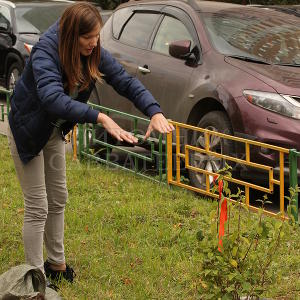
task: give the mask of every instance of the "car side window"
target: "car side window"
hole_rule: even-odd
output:
[[[193,41],[192,35],[189,32],[185,25],[179,20],[175,18],[169,16],[165,16],[160,26],[155,38],[152,46],[152,50],[168,55],[169,55],[169,44],[172,42],[182,40],[189,40],[193,43],[191,45],[191,50],[195,44]]]
[[[11,20],[10,13],[9,9],[3,6],[0,6],[0,30],[8,31],[11,26]]]
[[[133,13],[133,12],[131,8],[123,8],[125,9],[120,9],[115,12],[113,16],[113,23],[112,28],[113,36],[117,39],[119,39],[120,34],[123,27],[126,22],[130,17]]]
[[[142,13],[136,12],[130,19],[125,26],[122,32],[121,31],[120,41],[133,46],[140,48],[147,48],[149,41],[155,25],[159,18],[161,14],[151,13]]]

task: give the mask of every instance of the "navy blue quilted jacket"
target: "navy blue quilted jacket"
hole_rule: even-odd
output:
[[[63,84],[62,73],[58,51],[58,41],[59,23],[57,22],[43,34],[39,41],[33,48],[29,59],[26,65],[21,77],[17,83],[11,98],[11,111],[9,115],[9,122],[16,144],[20,158],[25,164],[33,158],[41,151],[49,139],[54,127],[52,124],[58,119],[63,119],[67,121],[63,126],[63,133],[66,134],[72,127],[75,123],[96,123],[98,112],[86,104],[95,83],[92,83],[87,90],[80,92],[75,100],[69,97],[64,90]],[[124,69],[105,49],[101,48],[101,61],[99,67],[100,72],[105,75],[103,79],[115,89],[118,93],[132,101],[136,107],[146,115],[150,117],[161,111],[160,107],[148,90],[135,78],[129,75]]]

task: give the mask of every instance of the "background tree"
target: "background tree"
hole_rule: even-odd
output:
[[[102,8],[107,10],[111,10],[115,9],[118,5],[122,3],[127,2],[127,0],[94,0],[96,1],[92,1],[90,2],[98,3]]]

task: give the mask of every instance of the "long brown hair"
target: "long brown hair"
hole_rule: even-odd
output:
[[[93,80],[101,80],[101,74],[98,68],[100,61],[100,39],[98,39],[97,45],[89,56],[85,58],[86,62],[83,66],[79,48],[79,37],[92,31],[96,28],[98,24],[102,27],[102,19],[96,7],[89,3],[85,2],[81,2],[69,6],[64,12],[60,20],[59,27],[59,56],[66,81],[64,84],[69,91],[73,91],[76,85],[80,85],[80,91],[86,89]]]

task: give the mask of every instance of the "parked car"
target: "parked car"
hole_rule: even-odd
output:
[[[29,1],[11,0],[13,1],[0,0],[0,84],[8,89],[13,89],[23,69],[32,47],[38,40],[42,33],[60,17],[67,6],[68,6],[76,1],[63,0]],[[100,6],[97,6],[104,21],[110,16],[111,11],[102,10]]]
[[[38,40],[41,34],[51,25],[57,20],[64,10],[73,1],[10,1],[0,0],[0,83],[8,89],[12,89],[20,76],[32,47]]]
[[[207,1],[162,1],[131,1],[118,7],[106,23],[101,32],[101,41],[103,46],[113,54],[130,74],[137,77],[152,93],[159,102],[167,118],[209,129],[284,147],[300,149],[300,18],[288,10],[280,10]],[[92,102],[136,115],[140,114],[129,101],[123,100],[108,84],[100,84],[97,88],[99,97],[92,98]],[[278,171],[278,158],[273,151],[256,147],[251,155],[259,163],[271,165]],[[195,154],[191,158],[193,165],[217,172],[224,165],[224,161]],[[212,149],[225,154],[229,153],[241,156],[237,146],[232,143],[216,139],[212,144]],[[189,134],[183,142],[191,143],[203,148],[204,144],[203,136]],[[190,179],[197,186],[201,186],[202,176],[191,172]],[[238,171],[246,175],[250,172],[241,167]],[[129,124],[122,120],[118,120],[128,129]]]

